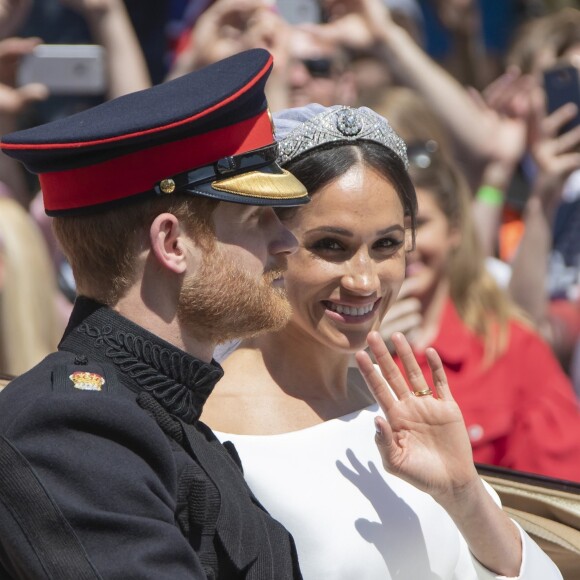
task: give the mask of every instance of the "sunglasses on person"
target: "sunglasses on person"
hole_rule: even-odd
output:
[[[300,59],[300,61],[305,67],[308,71],[310,75],[315,78],[328,78],[332,75],[333,69],[333,61],[329,58],[318,58],[314,59]]]

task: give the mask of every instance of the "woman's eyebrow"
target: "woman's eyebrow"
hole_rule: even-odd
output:
[[[321,226],[304,232],[308,234],[313,233],[326,233],[339,235],[347,237],[352,237],[354,236],[353,232],[344,228],[333,226]],[[376,234],[378,236],[386,235],[395,231],[399,231],[404,233],[405,229],[401,224],[395,224],[384,229],[377,231]]]

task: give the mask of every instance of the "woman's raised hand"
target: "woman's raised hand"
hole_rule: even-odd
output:
[[[377,430],[376,440],[385,469],[431,495],[441,504],[452,502],[468,491],[479,478],[473,462],[471,447],[461,412],[451,394],[441,361],[435,349],[428,348],[426,352],[436,392],[432,393],[403,333],[394,333],[391,339],[396,351],[402,362],[406,376],[400,371],[379,333],[371,332],[368,337],[368,344],[381,370],[380,374],[366,352],[361,351],[356,354],[356,360],[368,386],[387,418],[377,417],[375,421]]]

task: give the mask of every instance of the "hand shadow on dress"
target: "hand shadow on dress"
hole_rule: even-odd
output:
[[[352,468],[339,461],[335,462],[341,474],[360,490],[372,505],[378,515],[380,522],[374,522],[361,518],[355,521],[355,528],[364,540],[374,545],[381,555],[392,578],[404,579],[415,578],[419,570],[421,580],[441,580],[441,577],[431,571],[429,560],[422,529],[418,517],[408,504],[391,489],[379,472],[374,462],[368,462],[368,469],[360,462],[351,449],[347,449],[346,454]],[[408,543],[401,544],[402,540]]]

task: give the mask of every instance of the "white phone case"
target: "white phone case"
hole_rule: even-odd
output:
[[[23,58],[17,74],[17,84],[20,86],[31,83],[41,83],[47,86],[52,95],[99,95],[105,93],[107,86],[107,79],[105,67],[104,48],[98,45],[50,45],[44,44],[36,47],[33,52]]]

